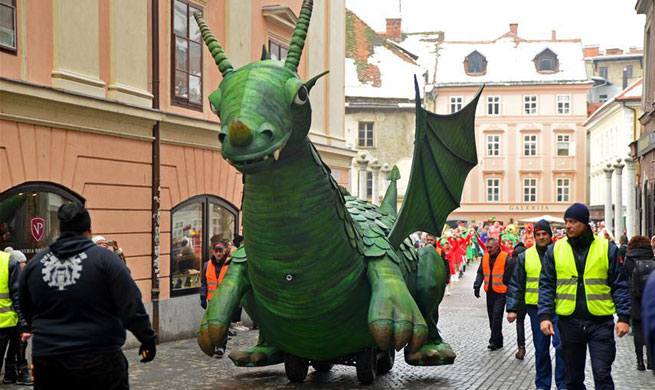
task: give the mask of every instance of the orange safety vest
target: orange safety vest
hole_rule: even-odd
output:
[[[507,286],[503,284],[503,278],[506,260],[508,256],[507,252],[501,251],[498,255],[494,264],[493,270],[490,270],[489,260],[490,258],[488,252],[484,256],[482,262],[484,278],[484,289],[486,293],[488,291],[491,276],[491,280],[492,290],[497,293],[507,293]]]
[[[221,268],[218,278],[216,276],[215,266],[211,259],[208,263],[206,272],[207,288],[207,301],[211,300],[212,297],[219,284],[221,283],[229,267],[229,263],[230,262],[226,261]]]

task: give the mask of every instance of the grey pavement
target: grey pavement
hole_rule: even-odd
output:
[[[404,362],[402,351],[397,354],[395,366],[391,372],[376,379],[375,384],[368,386],[360,386],[357,381],[354,367],[337,366],[329,373],[310,372],[304,384],[290,384],[286,378],[283,365],[260,368],[236,368],[227,357],[222,359],[209,358],[200,351],[194,338],[160,345],[155,360],[147,364],[138,363],[137,349],[125,350],[130,366],[130,381],[133,389],[353,389],[361,388],[390,389],[402,388],[417,389],[534,389],[534,351],[532,346],[529,318],[525,318],[527,353],[524,361],[515,360],[516,342],[515,324],[504,323],[505,348],[491,353],[487,348],[489,333],[484,296],[480,299],[474,298],[472,287],[478,263],[473,263],[461,281],[452,283],[452,295],[446,297],[440,308],[440,329],[445,340],[451,344],[458,356],[453,365],[434,367],[411,367]],[[627,336],[617,340],[617,358],[613,367],[613,375],[617,389],[646,390],[655,390],[655,376],[649,371],[637,372],[632,337]],[[257,331],[238,332],[228,343],[228,354],[231,349],[255,345],[257,339]],[[587,359],[587,388],[594,389],[589,359]]]

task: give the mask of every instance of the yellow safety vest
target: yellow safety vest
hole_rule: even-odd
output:
[[[607,282],[609,266],[608,249],[609,244],[608,240],[594,236],[594,240],[590,246],[585,265],[583,279],[588,310],[592,315],[599,316],[611,315],[615,313],[615,308],[611,293],[611,289]],[[554,247],[554,258],[557,277],[556,290],[556,314],[561,315],[570,315],[574,312],[576,304],[576,296],[578,284],[578,274],[573,251],[566,237],[557,241]]]
[[[10,297],[9,284],[9,254],[5,252],[0,252],[0,328],[7,328],[16,326],[18,321],[18,314],[13,310],[12,301]]]
[[[542,266],[540,258],[535,245],[528,249],[525,253],[525,267],[526,275],[525,298],[525,303],[529,305],[538,305],[538,294],[540,273]]]

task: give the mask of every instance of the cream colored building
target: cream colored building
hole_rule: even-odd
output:
[[[194,336],[202,313],[198,301],[199,268],[210,256],[210,245],[221,239],[231,239],[239,232],[242,176],[222,159],[217,137],[220,124],[208,105],[207,96],[218,86],[222,77],[200,38],[192,13],[201,12],[236,68],[259,59],[264,44],[276,58],[284,58],[302,0],[227,0],[217,1],[197,0],[141,1],[119,0],[80,1],[76,0],[31,1],[16,0],[7,8],[16,24],[3,17],[0,38],[0,151],[0,249],[9,246],[25,251],[30,258],[58,236],[57,208],[62,202],[83,201],[91,213],[94,233],[118,242],[124,251],[128,265],[147,303],[162,340]],[[304,81],[325,70],[332,71],[312,89],[313,120],[310,135],[339,183],[348,186],[353,152],[345,148],[344,119],[344,95],[345,9],[343,0],[315,2],[310,30],[298,73]],[[30,229],[42,220],[46,227],[43,235],[30,234]]]
[[[644,59],[643,50],[632,46],[628,51],[618,48],[609,48],[602,51],[598,45],[590,45],[584,47],[585,66],[589,77],[593,79],[594,83],[593,87],[589,92],[588,100],[590,104],[590,111],[594,110],[604,103],[613,98],[626,88],[634,83],[642,77],[644,73]]]

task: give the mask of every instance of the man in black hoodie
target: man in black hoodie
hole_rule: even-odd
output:
[[[622,337],[629,332],[630,306],[628,282],[622,272],[617,245],[594,235],[589,224],[589,210],[584,204],[576,203],[567,209],[564,216],[567,237],[559,240],[553,245],[549,246],[544,259],[539,281],[538,312],[542,332],[548,336],[554,336],[555,332],[552,320],[556,314],[560,317],[558,326],[561,337],[563,358],[566,366],[568,390],[586,389],[584,384],[586,352],[589,347],[595,386],[597,390],[615,389],[610,369],[616,356],[616,348],[613,329],[618,337]],[[618,314],[618,322],[614,325],[614,313]]]
[[[20,287],[20,306],[31,331],[23,334],[23,340],[33,335],[33,358],[35,389],[129,389],[127,363],[121,349],[125,341],[127,329],[131,331],[142,344],[139,353],[143,358],[141,362],[151,361],[156,354],[155,335],[143,304],[141,294],[123,262],[113,252],[95,245],[91,240],[91,220],[88,212],[79,202],[61,205],[58,211],[61,235],[57,240],[31,260],[22,273]]]

